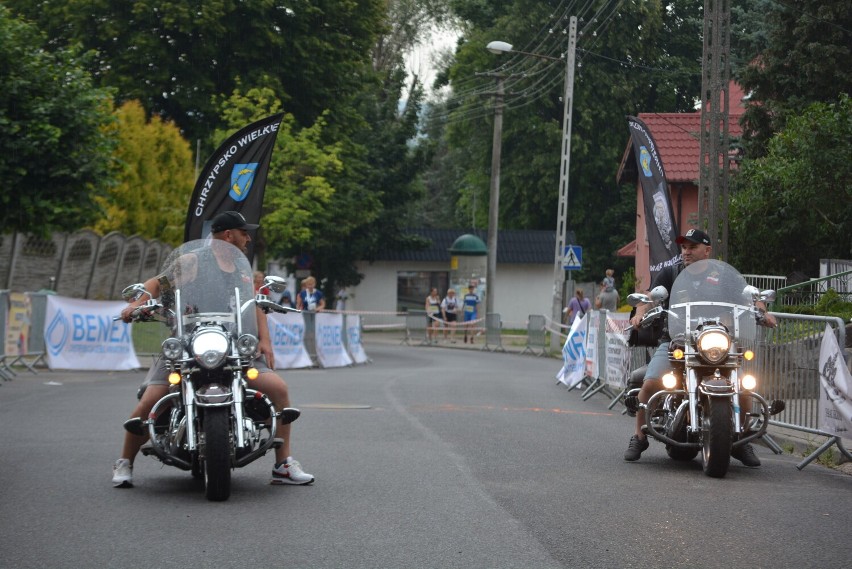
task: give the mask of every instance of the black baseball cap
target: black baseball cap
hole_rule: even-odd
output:
[[[241,213],[234,211],[226,211],[215,216],[212,221],[211,230],[212,233],[218,233],[225,230],[236,229],[252,230],[258,228],[259,224],[249,224]]]
[[[711,246],[711,241],[708,235],[704,232],[698,229],[690,229],[682,236],[677,237],[676,242],[679,245],[684,243],[684,241],[689,241],[693,243]]]

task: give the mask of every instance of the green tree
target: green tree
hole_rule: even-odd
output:
[[[452,211],[466,225],[474,218],[478,228],[486,227],[493,128],[493,106],[487,94],[494,91],[494,79],[481,74],[490,71],[504,74],[507,95],[503,124],[499,221],[501,228],[550,230],[556,228],[561,152],[565,64],[517,54],[492,55],[484,48],[491,40],[504,40],[522,51],[561,57],[567,47],[567,28],[570,15],[578,16],[577,62],[575,71],[568,207],[568,225],[584,248],[584,264],[595,278],[603,267],[614,265],[621,273],[627,266],[615,258],[614,251],[634,238],[635,189],[618,187],[614,176],[629,138],[625,115],[641,112],[692,111],[700,89],[702,2],[696,0],[665,4],[658,1],[625,3],[593,2],[571,8],[554,1],[529,0],[484,3],[472,0],[454,0],[451,5],[467,25],[453,64],[442,76],[452,91],[447,100],[435,107],[430,133],[446,124],[446,148],[436,143],[434,156],[440,159],[440,172],[429,172],[460,192]]]
[[[173,123],[162,120],[156,115],[148,119],[139,101],[128,101],[115,111],[116,121],[112,130],[117,143],[114,158],[117,165],[116,182],[105,195],[95,198],[104,213],[93,225],[94,230],[103,234],[112,231],[119,231],[129,235],[138,234],[147,238],[155,238],[175,246],[183,242],[185,209],[194,185],[192,154],[189,143],[181,137],[179,130]]]
[[[93,220],[97,213],[96,197],[103,194],[111,182],[111,155],[113,143],[106,130],[112,119],[110,92],[93,87],[91,78],[84,69],[86,61],[75,48],[51,49],[45,37],[33,26],[14,17],[6,7],[0,5],[0,101],[0,178],[7,189],[0,194],[0,222],[4,230],[47,233],[51,230],[74,230]]]
[[[741,70],[740,82],[751,94],[750,102],[744,117],[747,154],[753,157],[761,156],[767,152],[767,143],[774,133],[783,129],[788,117],[796,116],[813,102],[833,102],[840,93],[852,94],[852,67],[848,64],[852,59],[852,4],[846,0],[802,0],[795,2],[751,2],[764,26],[762,35],[750,43],[758,49],[750,64]]]
[[[383,24],[386,3],[380,0],[311,0],[303,2],[286,2],[226,0],[160,0],[156,2],[115,0],[3,0],[8,6],[39,24],[59,46],[78,42],[99,55],[90,68],[101,84],[116,87],[119,101],[139,99],[147,110],[174,121],[190,140],[207,139],[220,123],[213,100],[216,95],[229,95],[237,86],[268,87],[278,93],[285,107],[302,126],[311,125],[325,110],[336,110],[361,89],[365,61]]]
[[[835,103],[814,103],[800,115],[789,118],[785,130],[775,135],[769,142],[767,156],[743,162],[736,179],[730,213],[734,263],[753,272],[785,275],[797,270],[809,275],[817,275],[819,258],[852,258],[852,161],[852,102],[846,94]]]

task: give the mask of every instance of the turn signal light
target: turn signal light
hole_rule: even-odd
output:
[[[252,367],[247,370],[246,375],[249,380],[254,380],[258,377],[259,373],[257,369]]]
[[[178,385],[181,381],[181,377],[179,373],[173,372],[169,374],[168,379],[169,383],[173,385]]]
[[[750,361],[754,359],[754,352],[751,350],[746,350],[743,355],[745,359],[745,360]]]
[[[684,357],[684,352],[682,349],[678,348],[674,350],[673,349],[672,356],[677,360],[682,360]]]

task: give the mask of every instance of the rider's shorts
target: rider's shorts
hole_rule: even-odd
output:
[[[145,379],[144,384],[161,385],[168,385],[168,369],[161,355],[149,369]],[[261,374],[272,371],[266,364],[265,356],[261,356],[253,360],[252,364]]]
[[[647,370],[645,376],[645,381],[652,379],[661,379],[664,374],[672,370],[671,364],[669,360],[669,342],[662,342],[653,355],[647,367]]]

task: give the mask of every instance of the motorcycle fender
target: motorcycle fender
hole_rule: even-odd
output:
[[[699,388],[704,393],[708,395],[716,395],[729,396],[733,394],[733,387],[726,379],[709,379],[702,381]]]
[[[209,384],[197,389],[194,395],[195,399],[199,406],[218,406],[228,404],[232,402],[233,398],[230,388],[219,384]]]

